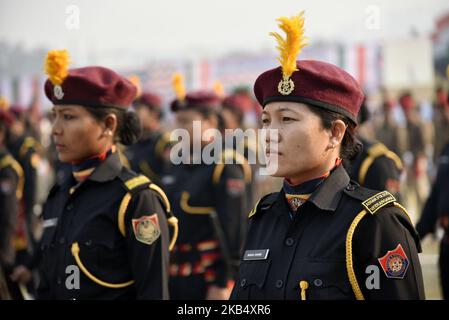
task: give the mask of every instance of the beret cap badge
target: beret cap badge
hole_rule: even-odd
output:
[[[278,87],[278,92],[282,94],[283,95],[287,95],[291,94],[294,90],[295,85],[294,84],[293,80],[288,77],[283,76],[282,80],[279,82]]]
[[[64,97],[64,93],[62,87],[63,82],[67,78],[68,74],[68,68],[70,61],[69,54],[67,50],[52,50],[48,52],[45,62],[45,71],[48,76],[50,81],[54,85],[53,92],[56,99],[60,100]]]
[[[57,99],[61,100],[64,96],[64,93],[61,86],[59,85],[55,85],[53,91],[54,89],[54,95]]]
[[[295,16],[289,18],[287,17],[282,17],[277,19],[279,28],[287,35],[283,38],[279,33],[273,32],[269,33],[277,40],[277,47],[276,47],[280,54],[277,60],[279,61],[282,69],[282,78],[278,85],[278,92],[285,96],[291,94],[294,90],[295,87],[294,82],[290,77],[295,71],[299,71],[296,62],[297,57],[303,47],[307,45],[306,40],[308,39],[304,37],[304,11]]]

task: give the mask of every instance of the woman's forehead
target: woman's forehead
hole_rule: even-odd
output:
[[[82,110],[83,108],[82,106],[78,105],[54,105],[52,109],[52,110],[57,111],[73,111]]]
[[[309,110],[306,104],[295,102],[284,102],[280,101],[282,102],[271,102],[266,105],[262,113],[265,114],[271,114],[285,112],[301,113],[309,111]]]

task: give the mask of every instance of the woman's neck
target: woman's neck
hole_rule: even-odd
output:
[[[340,157],[336,157],[328,161],[324,164],[312,169],[293,176],[287,177],[286,178],[286,179],[290,184],[295,185],[299,185],[303,183],[314,179],[322,176],[326,174],[332,170],[336,166],[340,165],[341,161]]]

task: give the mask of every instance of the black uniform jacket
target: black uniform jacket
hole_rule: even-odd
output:
[[[263,197],[250,214],[246,245],[239,271],[239,278],[235,285],[231,298],[236,299],[414,299],[420,299],[424,297],[422,274],[418,254],[420,247],[419,239],[405,211],[388,192],[371,191],[351,181],[343,166],[338,166],[298,210],[292,220],[289,214],[289,208],[283,191]]]
[[[72,176],[52,188],[44,208],[43,219],[44,232],[41,241],[42,257],[40,267],[41,281],[37,292],[40,299],[168,299],[168,230],[165,210],[156,193],[148,188],[148,183],[134,189],[136,174],[122,166],[118,153],[113,153],[83,182],[75,188]],[[127,192],[132,195],[124,215],[119,217],[119,208]],[[76,281],[76,271],[78,267],[79,273],[79,287]]]

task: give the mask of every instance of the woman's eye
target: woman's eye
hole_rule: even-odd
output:
[[[74,116],[68,114],[64,114],[63,116],[64,120],[71,120],[75,118]]]
[[[295,120],[293,118],[287,117],[282,117],[282,121],[285,122],[289,122]]]
[[[269,119],[265,118],[266,119],[262,119],[262,124],[267,125],[269,124]]]

